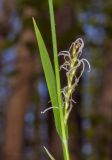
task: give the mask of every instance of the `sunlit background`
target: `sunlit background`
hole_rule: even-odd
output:
[[[47,0],[0,0],[0,160],[49,160],[43,148],[43,145],[47,147],[57,160],[62,160],[62,151],[60,141],[55,129],[52,111],[50,111],[43,115],[41,113],[45,108],[50,106],[49,97],[41,63],[32,22],[32,16],[35,18],[46,43],[53,64],[52,44],[51,39],[50,24],[48,2]],[[58,46],[58,50],[68,50],[72,42],[74,42],[79,37],[83,38],[85,45],[82,55],[82,57],[87,58],[91,65],[91,71],[89,74],[87,66],[82,78],[74,94],[74,99],[77,103],[74,106],[69,121],[69,147],[71,160],[112,160],[112,0],[54,0],[55,6],[55,14]],[[65,72],[61,71],[61,81],[62,87],[66,85]],[[59,59],[60,63],[62,63],[62,59]]]

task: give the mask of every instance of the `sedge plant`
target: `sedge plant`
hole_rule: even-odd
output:
[[[57,44],[54,13],[53,4],[53,0],[48,0],[49,5],[50,17],[51,26],[52,42],[53,48],[54,62],[54,66],[55,70],[53,70],[53,67],[51,63],[47,49],[42,36],[36,23],[35,19],[33,17],[33,22],[36,36],[38,44],[41,60],[46,80],[51,101],[52,107],[50,107],[41,112],[43,114],[50,110],[51,109],[53,109],[54,118],[55,122],[56,130],[60,138],[62,145],[63,152],[63,156],[64,160],[70,160],[70,157],[68,143],[68,119],[73,106],[73,102],[74,104],[76,102],[72,99],[72,95],[84,71],[85,67],[85,62],[87,63],[89,67],[89,72],[90,70],[90,65],[89,63],[86,59],[82,58],[81,60],[80,55],[81,55],[84,44],[83,39],[79,38],[74,42],[71,45],[68,51],[62,51],[58,53]],[[63,88],[61,88],[60,79],[60,70],[62,69],[66,71],[67,85]],[[45,146],[43,147],[51,160],[55,160],[55,159]],[[64,58],[64,62],[59,68],[59,64],[58,59],[61,56],[65,57]],[[81,73],[77,76],[76,77],[76,72],[78,68],[78,67],[82,66]]]

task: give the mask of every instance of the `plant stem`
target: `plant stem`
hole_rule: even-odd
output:
[[[54,13],[53,4],[53,0],[48,0],[49,4],[50,16],[51,24],[52,40],[53,45],[54,59],[55,70],[56,82],[57,91],[58,99],[59,106],[60,118],[61,127],[62,133],[62,138],[61,136],[63,150],[64,160],[70,160],[69,155],[68,145],[68,141],[66,133],[66,127],[64,123],[64,117],[62,104],[61,93],[60,79],[59,70],[58,56],[57,52],[58,54],[57,47],[56,32],[55,26]]]

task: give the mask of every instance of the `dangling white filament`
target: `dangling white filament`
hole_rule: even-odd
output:
[[[43,111],[41,111],[41,114],[43,114],[50,110],[54,108],[56,109],[60,109],[57,107],[50,107],[48,108]]]

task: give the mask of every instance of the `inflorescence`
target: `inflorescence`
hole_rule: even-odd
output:
[[[59,52],[58,56],[63,56],[64,58],[64,63],[60,66],[60,70],[62,70],[62,69],[66,71],[67,83],[67,85],[61,90],[62,96],[63,101],[62,99],[63,104],[62,104],[64,111],[64,122],[66,126],[66,124],[68,119],[71,111],[73,107],[73,103],[77,103],[73,100],[72,95],[85,69],[85,64],[86,62],[89,68],[88,72],[90,72],[90,64],[87,59],[83,58],[80,58],[81,54],[82,54],[82,50],[84,46],[84,42],[83,42],[82,38],[78,38],[75,42],[72,43],[68,51],[63,51]],[[44,113],[53,108],[58,109],[57,105],[46,109],[42,112],[40,113]],[[79,75],[77,77],[76,74],[77,69],[81,66],[82,66],[82,68]]]
[[[73,103],[77,103],[72,99],[72,95],[85,69],[85,62],[86,62],[89,68],[88,72],[89,71],[90,73],[90,65],[87,59],[84,58],[80,59],[80,58],[84,44],[83,40],[80,38],[79,38],[74,42],[72,43],[68,51],[61,51],[59,54],[59,56],[64,56],[64,62],[60,67],[60,69],[64,69],[66,72],[67,82],[67,86],[65,86],[62,90],[63,97],[64,115],[65,125],[67,122],[68,118],[73,106]],[[77,69],[82,65],[82,68],[80,73],[78,77],[77,78],[76,73]]]

